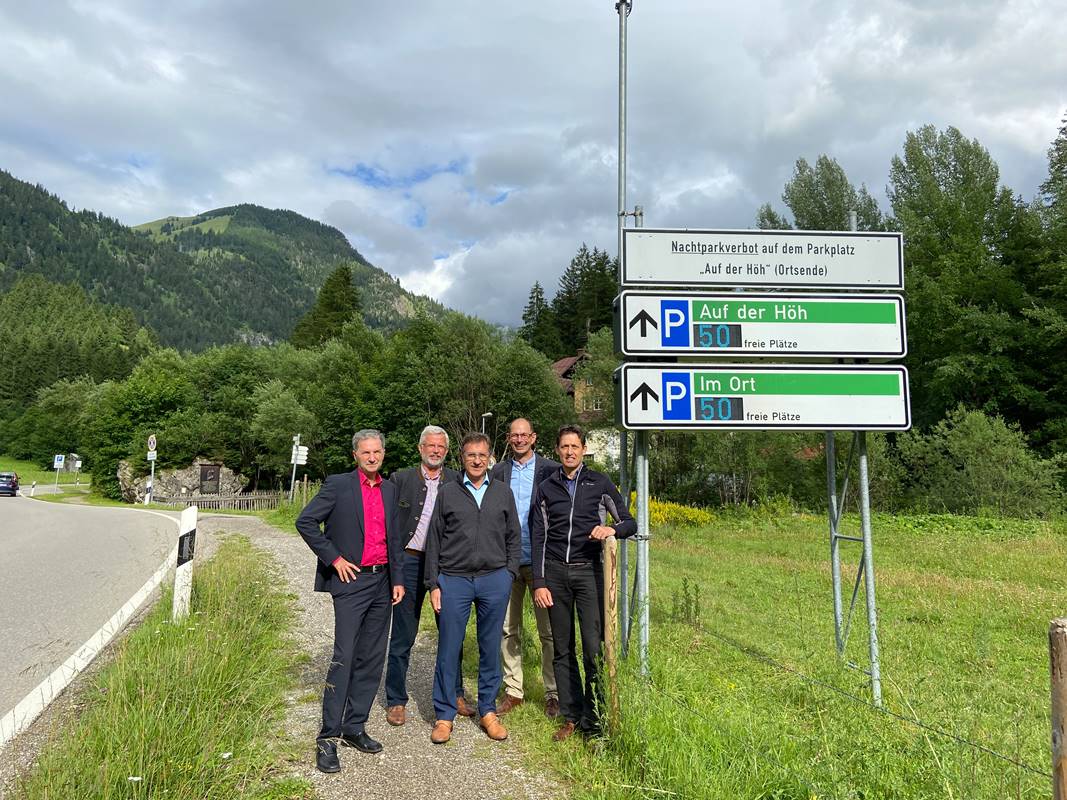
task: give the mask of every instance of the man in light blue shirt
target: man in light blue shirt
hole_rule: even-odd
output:
[[[497,704],[497,714],[504,714],[524,703],[524,697],[521,641],[524,597],[532,590],[531,544],[529,513],[536,506],[537,484],[561,468],[558,462],[536,454],[534,450],[537,438],[528,419],[518,418],[511,422],[509,433],[510,458],[505,458],[492,469],[493,479],[508,483],[512,489],[521,526],[521,558],[519,575],[513,583],[503,630],[502,649],[504,696]],[[551,719],[559,714],[559,705],[553,666],[554,652],[548,610],[533,606],[542,652],[541,674],[545,692],[545,714]]]

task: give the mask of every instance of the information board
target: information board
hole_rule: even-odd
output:
[[[622,283],[626,286],[676,286],[689,287],[712,286],[903,289],[902,235],[898,233],[753,230],[701,230],[632,228],[623,231]]]

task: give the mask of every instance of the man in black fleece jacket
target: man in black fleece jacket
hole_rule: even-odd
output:
[[[521,554],[521,530],[513,494],[507,483],[491,480],[488,473],[490,449],[489,440],[483,433],[468,434],[461,443],[461,456],[464,468],[457,481],[445,483],[440,488],[427,537],[425,580],[433,609],[439,614],[439,641],[433,688],[433,700],[436,719],[430,740],[439,745],[449,740],[457,709],[455,673],[472,603],[476,606],[479,659],[478,708],[481,726],[490,738],[502,741],[508,733],[497,717],[495,701],[502,682],[500,651],[503,623],[513,581],[518,574]]]
[[[586,447],[585,432],[577,426],[565,425],[558,431],[556,449],[562,468],[537,486],[537,506],[531,514],[531,528],[534,604],[549,610],[555,652],[553,663],[563,723],[552,737],[558,742],[570,737],[576,729],[588,735],[599,732],[600,691],[597,676],[597,661],[601,656],[603,637],[603,576],[601,562],[602,540],[613,535],[623,539],[636,532],[636,524],[618,490],[607,476],[582,466]],[[575,651],[574,609],[580,622],[585,680],[584,694]],[[615,522],[607,526],[608,516]]]

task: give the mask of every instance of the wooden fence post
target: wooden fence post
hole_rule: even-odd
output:
[[[612,735],[617,731],[621,715],[618,680],[617,657],[618,593],[618,543],[616,537],[611,536],[603,540],[603,554],[604,616],[603,624],[604,644],[604,663],[605,669],[608,707],[607,712],[607,732]]]
[[[1051,742],[1053,793],[1054,800],[1067,800],[1067,617],[1051,620],[1049,632],[1050,669],[1051,679]]]

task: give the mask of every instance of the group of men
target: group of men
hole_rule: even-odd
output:
[[[523,704],[522,627],[524,597],[531,593],[540,643],[546,716],[561,719],[553,738],[561,742],[577,731],[590,736],[599,731],[597,663],[603,640],[603,582],[600,551],[603,538],[632,536],[637,526],[611,479],[584,466],[586,435],[577,425],[562,426],[555,441],[558,462],[535,453],[537,437],[528,420],[519,418],[509,424],[509,457],[491,467],[491,442],[484,433],[468,433],[460,444],[460,470],[445,467],[450,443],[446,430],[429,424],[419,438],[420,465],[380,476],[385,453],[384,437],[378,430],[359,430],[352,438],[355,471],[330,476],[299,516],[295,527],[317,556],[316,590],[332,594],[335,620],[334,647],[323,696],[322,726],[317,739],[317,767],[324,772],[340,771],[337,742],[373,754],[383,749],[365,730],[388,651],[385,686],[387,723],[398,727],[407,723],[407,671],[424,601],[428,594],[439,633],[432,694],[435,719],[429,738],[437,745],[450,740],[456,715],[476,717],[488,738],[502,741],[508,734],[499,717]],[[472,606],[476,615],[479,660],[477,704],[468,700],[462,681],[462,647]],[[575,647],[575,610],[582,643],[584,686]]]

